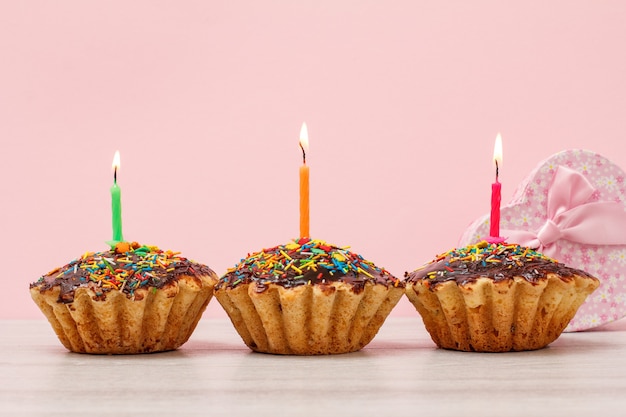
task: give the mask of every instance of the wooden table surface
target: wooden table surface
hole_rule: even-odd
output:
[[[626,319],[592,331],[564,334],[548,348],[530,352],[492,354],[459,352],[436,349],[423,327],[420,318],[389,318],[373,342],[358,353],[318,357],[281,356],[253,353],[247,349],[227,319],[203,319],[189,342],[175,352],[122,356],[99,356],[69,353],[62,346],[45,320],[0,320],[0,416],[83,416],[87,415],[134,416],[183,416],[190,415],[223,416],[423,416],[427,417],[446,416],[626,416]]]

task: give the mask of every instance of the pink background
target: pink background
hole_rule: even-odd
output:
[[[122,189],[125,238],[180,251],[186,256],[209,265],[220,275],[248,252],[285,242],[298,234],[298,168],[302,160],[297,141],[301,122],[308,123],[310,144],[312,235],[332,243],[348,246],[399,276],[455,245],[468,224],[489,210],[493,142],[499,130],[504,141],[503,202],[507,202],[519,182],[542,160],[565,148],[594,150],[626,168],[626,53],[626,1],[530,1],[522,6],[491,2],[321,0],[311,1],[88,1],[1,1],[0,5],[0,123],[2,195],[0,205],[3,265],[0,318],[43,318],[28,295],[28,283],[88,250],[105,250],[111,236],[110,213],[111,159],[118,148],[123,162],[118,181]],[[403,299],[392,315],[418,314]],[[212,301],[206,315],[225,317],[217,301]]]

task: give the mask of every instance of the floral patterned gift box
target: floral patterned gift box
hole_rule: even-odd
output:
[[[510,202],[501,208],[500,235],[510,242],[532,247],[569,266],[584,270],[601,280],[600,286],[579,309],[565,331],[577,331],[589,329],[621,318],[626,316],[626,188],[624,171],[604,157],[593,152],[584,150],[568,150],[556,154],[541,163],[519,186]],[[461,238],[458,246],[465,246],[480,240],[489,234],[489,215],[485,215],[470,225]]]

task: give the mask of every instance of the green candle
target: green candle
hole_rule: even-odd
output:
[[[116,151],[113,161],[114,179],[114,183],[110,190],[112,202],[112,223],[113,239],[109,243],[113,248],[119,242],[123,241],[121,207],[121,190],[117,183],[117,171],[120,166],[120,158],[119,151]]]

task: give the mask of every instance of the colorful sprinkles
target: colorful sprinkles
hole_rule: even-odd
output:
[[[50,272],[31,285],[31,289],[38,286],[42,292],[57,285],[61,287],[60,301],[67,303],[73,301],[75,288],[88,287],[94,290],[96,297],[104,296],[105,292],[113,290],[122,291],[132,298],[138,288],[160,288],[181,274],[187,274],[193,276],[210,272],[209,267],[194,262],[180,256],[180,252],[175,252],[168,250],[162,250],[155,246],[140,245],[135,243],[120,242],[114,250],[103,252],[88,252],[64,266]]]
[[[319,240],[307,238],[302,238],[283,245],[274,247],[250,254],[227,272],[220,280],[216,288],[224,286],[231,288],[243,283],[255,282],[263,288],[271,283],[287,287],[309,284],[324,284],[336,281],[346,282],[362,287],[365,282],[379,283],[397,286],[403,283],[383,268],[379,268],[359,255],[349,251],[349,247],[338,247]]]
[[[471,281],[480,276],[500,280],[516,276],[521,276],[532,282],[542,277],[547,273],[556,273],[564,277],[570,276],[574,273],[585,274],[584,272],[572,269],[530,248],[508,243],[496,244],[484,241],[462,248],[458,248],[439,255],[431,262],[412,272],[405,274],[405,281],[413,282],[424,279],[436,283],[455,279],[459,284]]]
[[[439,255],[435,260],[435,262],[445,259],[447,260],[444,267],[449,267],[450,263],[461,262],[480,262],[483,266],[487,266],[487,263],[494,264],[516,264],[519,266],[528,261],[533,261],[539,259],[554,263],[558,262],[530,248],[521,246],[517,244],[497,244],[481,241],[479,243],[462,248],[457,248]]]

